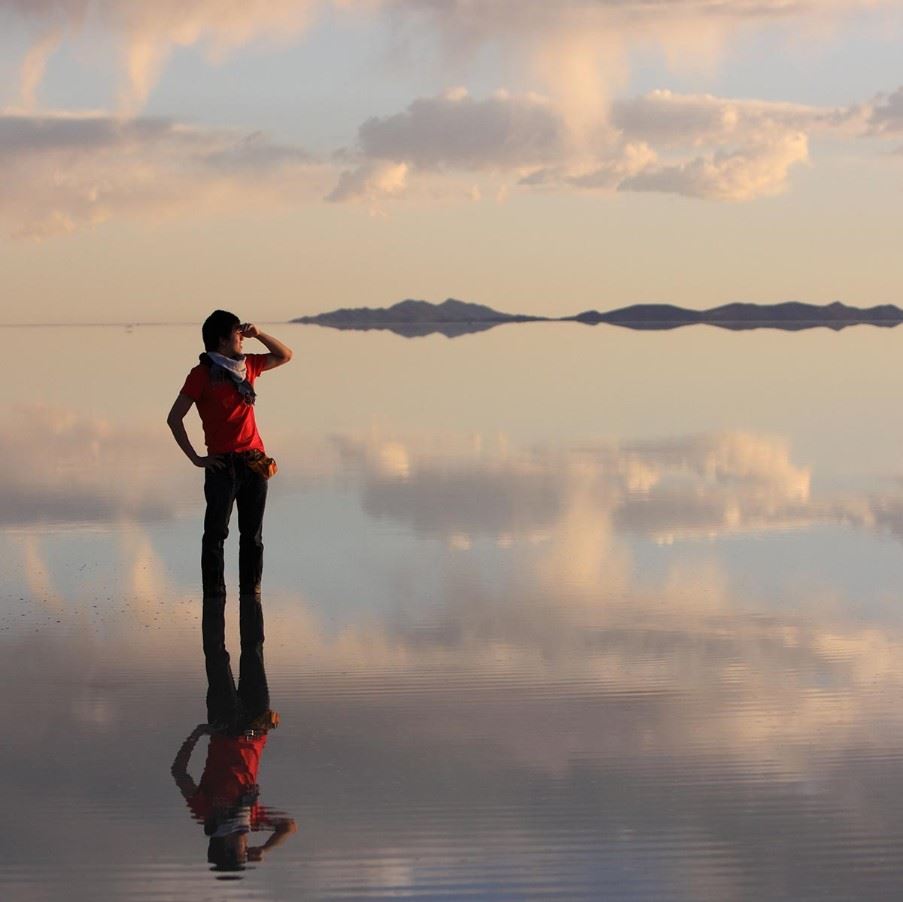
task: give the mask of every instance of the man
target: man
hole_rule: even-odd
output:
[[[223,725],[234,717],[236,706],[235,690],[225,644],[224,612],[226,597],[223,551],[233,504],[237,506],[240,538],[239,557],[239,607],[242,650],[257,658],[262,668],[264,634],[260,592],[263,560],[262,525],[267,491],[268,459],[254,417],[255,383],[260,373],[287,363],[293,356],[290,348],[250,323],[242,324],[233,313],[217,309],[203,322],[202,333],[205,350],[198,365],[191,370],[166,420],[178,445],[194,465],[205,469],[206,508],[201,558],[203,597],[202,632],[208,683],[208,722]],[[195,403],[203,425],[207,456],[197,454],[185,430],[183,419]],[[267,354],[243,354],[244,338],[255,338],[267,348]]]

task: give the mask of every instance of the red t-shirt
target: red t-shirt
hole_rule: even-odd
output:
[[[208,454],[212,455],[255,450],[265,451],[264,445],[257,429],[254,413],[254,406],[245,402],[231,376],[219,367],[212,367],[199,363],[189,374],[180,392],[195,401],[202,422]],[[247,372],[246,378],[252,386],[265,365],[267,354],[248,354],[245,358]]]
[[[225,736],[216,734],[211,737],[204,771],[196,792],[187,802],[196,819],[203,821],[219,812],[231,809],[242,796],[256,787],[261,755],[267,740],[266,734],[250,738]],[[271,821],[268,810],[255,801],[251,806],[251,829],[258,829]]]

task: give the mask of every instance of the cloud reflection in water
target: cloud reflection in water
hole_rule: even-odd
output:
[[[389,612],[368,608],[349,622],[337,625],[327,604],[302,588],[268,590],[268,662],[276,702],[289,726],[267,763],[267,784],[301,824],[300,834],[266,873],[273,896],[323,892],[354,885],[394,892],[421,886],[514,885],[506,866],[539,885],[543,876],[571,880],[578,893],[720,899],[899,890],[900,855],[886,844],[903,832],[899,812],[903,636],[894,626],[857,622],[841,599],[828,611],[764,611],[759,598],[732,585],[714,542],[702,558],[676,554],[663,575],[644,575],[632,551],[631,537],[696,547],[696,539],[834,523],[893,529],[898,491],[818,497],[808,468],[795,463],[783,441],[734,433],[649,443],[593,443],[574,448],[513,449],[503,442],[348,439],[295,452],[315,456],[332,489],[357,493],[360,517],[372,531],[386,520],[405,528],[399,553],[387,564],[396,602]],[[189,606],[194,587],[171,583],[153,547],[153,523],[137,522],[119,547],[123,594],[145,599],[142,607],[108,607],[101,642],[86,617],[70,648],[56,655],[29,640],[56,690],[46,717],[11,739],[6,754],[24,769],[40,743],[74,734],[115,736],[134,753],[145,735],[135,722],[167,723],[164,710],[192,684],[202,687],[199,629]],[[46,545],[28,537],[21,563],[64,606],[77,598],[69,582],[55,580]],[[104,795],[98,762],[79,761],[83,786],[66,786],[72,810],[94,822],[92,801]],[[429,606],[411,572],[425,541],[441,547],[442,580]],[[75,507],[84,483],[70,497],[61,479],[49,488],[60,511]],[[153,812],[153,779],[138,780],[136,809]],[[289,475],[281,490],[304,497],[303,477]],[[120,502],[112,509],[141,522],[143,508]],[[136,719],[127,704],[140,697],[149,705]],[[863,848],[873,865],[866,876],[856,867]],[[28,816],[29,807],[15,789],[9,802]],[[139,499],[151,488],[137,479],[128,489]],[[12,678],[17,655],[6,655],[2,673]],[[161,767],[173,744],[171,738],[152,766]],[[290,448],[283,470],[297,473]],[[9,647],[21,651],[27,639],[16,636]],[[157,607],[173,615],[155,623]]]

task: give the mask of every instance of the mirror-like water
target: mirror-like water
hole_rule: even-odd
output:
[[[903,891],[903,615],[903,440],[896,333],[871,329],[791,334],[692,331],[641,335],[568,325],[524,325],[450,341],[272,326],[297,352],[291,365],[260,377],[257,422],[281,469],[271,485],[265,527],[266,669],[278,729],[230,743],[196,728],[205,718],[198,562],[203,480],[175,447],[163,420],[197,353],[197,328],[179,327],[9,329],[14,347],[42,347],[37,371],[16,374],[0,423],[0,671],[3,681],[2,795],[11,818],[0,860],[0,896],[17,899],[316,898],[894,898]],[[251,851],[244,871],[212,870],[211,843],[226,829],[207,803],[215,781],[234,787],[229,813]],[[229,638],[237,677],[237,528],[227,544]]]

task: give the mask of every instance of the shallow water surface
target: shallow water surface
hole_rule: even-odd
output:
[[[0,859],[0,896],[15,899],[319,898],[660,899],[895,898],[903,892],[903,617],[903,436],[896,332],[870,329],[790,334],[691,331],[639,334],[569,325],[513,326],[450,341],[271,326],[297,350],[292,365],[260,377],[257,421],[281,471],[271,484],[265,528],[266,663],[273,704],[283,719],[262,750],[255,805],[267,813],[250,841],[261,846],[281,817],[296,828],[240,872],[211,871],[205,825],[194,818],[173,775],[178,752],[205,714],[198,563],[203,479],[174,446],[163,419],[197,353],[197,329],[181,327],[11,329],[12,344],[29,347],[39,334],[46,364],[31,378],[18,375],[0,421],[0,446],[9,465],[0,477],[0,653],[6,738],[0,747],[2,793],[12,820]],[[210,738],[197,737],[185,773],[200,781]],[[227,546],[229,581],[237,580],[237,526]],[[237,614],[233,596],[228,627],[237,667]],[[75,373],[66,361],[75,343],[83,362]]]

